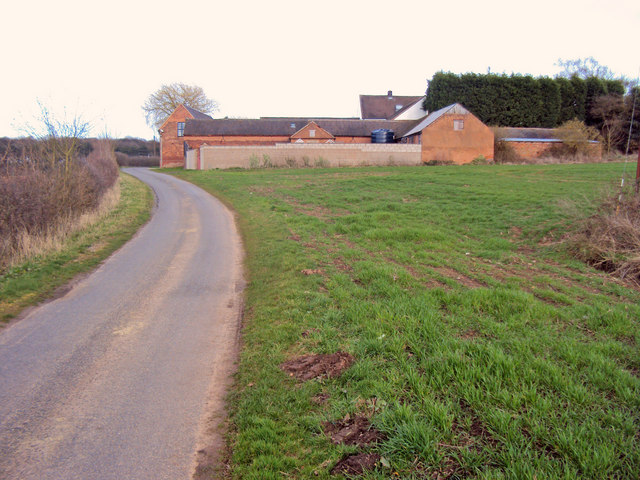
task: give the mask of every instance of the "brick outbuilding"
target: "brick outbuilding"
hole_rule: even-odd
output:
[[[426,116],[404,135],[403,142],[422,145],[422,163],[435,162],[462,164],[468,163],[479,157],[494,159],[494,135],[491,129],[460,104],[452,104]]]

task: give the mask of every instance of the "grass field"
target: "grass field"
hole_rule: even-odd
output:
[[[230,398],[229,477],[236,479],[339,478],[330,473],[340,459],[355,452],[376,453],[377,466],[357,478],[508,478],[512,479],[575,478],[637,478],[640,471],[640,292],[564,255],[561,239],[573,221],[561,204],[570,199],[588,213],[590,197],[619,180],[623,164],[583,165],[442,167],[173,172],[217,195],[236,210],[247,252],[248,283],[241,358],[234,391]],[[301,381],[283,371],[282,363],[306,354],[348,352],[356,361],[338,377]],[[334,444],[325,433],[327,423],[364,416],[380,434],[379,442],[361,446]]]
[[[88,228],[77,232],[66,239],[61,249],[56,251],[34,257],[5,271],[0,273],[0,325],[19,314],[25,308],[35,304],[49,297],[60,287],[66,284],[79,274],[90,271],[128,240],[149,217],[153,200],[153,196],[149,188],[132,176],[122,173],[120,187],[121,194],[119,203],[113,210]]]

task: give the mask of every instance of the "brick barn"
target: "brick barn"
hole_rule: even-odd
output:
[[[203,146],[212,147],[272,146],[287,144],[303,145],[360,144],[372,144],[372,133],[380,129],[392,132],[387,138],[388,143],[421,145],[421,162],[436,161],[459,164],[468,163],[480,156],[492,160],[494,139],[493,132],[460,104],[454,104],[427,115],[422,108],[423,97],[395,97],[390,90],[387,95],[360,95],[362,118],[300,118],[214,119],[200,112],[181,105],[167,119],[160,130],[161,152],[161,167],[172,166],[184,166],[186,152]],[[404,151],[399,144],[398,151]]]
[[[213,120],[210,116],[185,105],[179,105],[164,122],[159,129],[160,141],[160,167],[176,167],[184,166],[185,147],[184,140],[184,131],[187,120]]]

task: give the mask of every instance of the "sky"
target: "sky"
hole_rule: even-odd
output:
[[[78,117],[92,125],[92,136],[153,138],[155,132],[147,125],[141,107],[147,97],[163,85],[178,82],[199,86],[220,105],[214,117],[254,118],[262,116],[312,116],[359,117],[359,94],[424,95],[428,81],[437,71],[520,74],[555,76],[560,70],[557,60],[593,57],[617,74],[636,79],[640,72],[640,0],[539,0],[527,2],[479,0],[433,1],[324,0],[218,1],[111,0],[107,2],[23,0],[4,3],[0,10],[3,21],[0,30],[2,69],[0,84],[0,137],[24,136],[29,126],[37,128],[41,104],[58,120]]]

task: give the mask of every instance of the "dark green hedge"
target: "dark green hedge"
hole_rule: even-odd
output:
[[[576,118],[590,124],[596,123],[589,114],[591,104],[596,97],[606,94],[624,94],[624,84],[619,80],[608,80],[592,77],[585,80],[577,77],[569,79],[515,75],[477,74],[471,73],[459,75],[451,73],[438,72],[429,83],[424,106],[427,111],[434,111],[454,103],[461,103],[488,125],[519,127],[556,127],[568,120]]]

